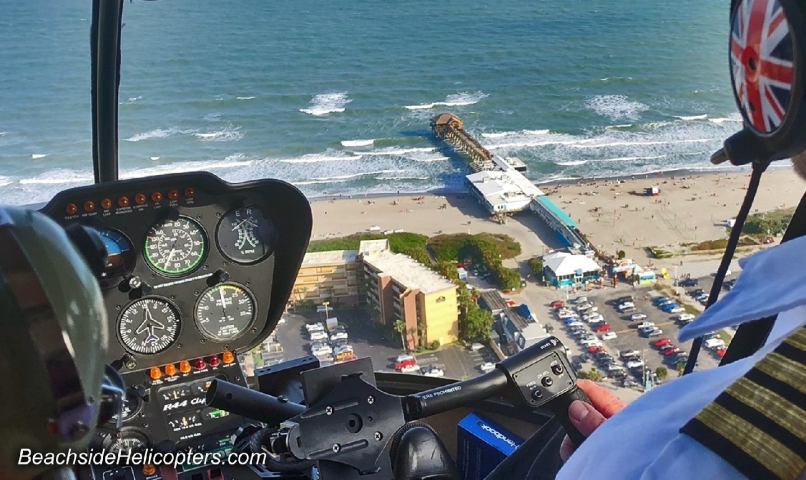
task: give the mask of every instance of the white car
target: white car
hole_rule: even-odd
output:
[[[679,306],[669,310],[669,313],[673,313],[673,314],[686,312],[684,311],[686,310],[682,307]]]
[[[588,323],[597,323],[602,322],[604,321],[604,317],[600,314],[595,314],[597,315],[590,315],[585,317],[584,320]]]
[[[329,355],[333,353],[332,349],[329,345],[323,344],[319,344],[315,343],[311,345],[311,353],[316,356],[321,355]]]
[[[695,316],[693,314],[687,313],[682,313],[675,318],[675,320],[682,322],[688,322],[694,320]]]
[[[588,301],[587,297],[583,296],[581,296],[572,300],[571,302],[575,304],[579,304],[584,303]]]
[[[610,340],[615,339],[617,338],[617,334],[615,332],[611,331],[604,333],[601,337],[602,340]]]
[[[311,332],[310,339],[313,341],[327,340],[328,338],[327,334],[323,331],[316,331],[312,333]]]
[[[628,350],[630,351],[621,352],[620,354],[621,358],[627,358],[636,356],[640,356],[641,352],[637,350]]]
[[[559,318],[574,317],[578,317],[577,313],[571,310],[559,310],[561,311],[557,312],[557,317]]]
[[[631,302],[626,302],[619,305],[618,304],[617,310],[620,312],[635,308],[635,305]]]
[[[324,331],[324,326],[320,323],[316,323],[312,324],[306,324],[305,328],[306,328],[309,333],[311,333],[319,331]]]
[[[416,360],[413,356],[409,354],[404,353],[399,355],[396,359],[396,363],[401,363],[407,360]]]
[[[418,365],[408,365],[406,366],[405,366],[399,370],[402,373],[412,373],[419,372],[420,370],[420,366]]]
[[[471,344],[470,349],[475,352],[476,352],[483,349],[484,348],[483,344],[476,342]]]
[[[443,369],[438,368],[431,368],[430,370],[423,372],[424,377],[425,376],[434,377],[444,377],[445,374]]]
[[[351,345],[344,345],[340,346],[337,346],[334,350],[334,354],[339,355],[339,354],[348,353],[353,353],[353,349]]]
[[[582,345],[586,347],[597,346],[602,346],[602,343],[597,339],[586,339],[579,342]]]
[[[584,323],[578,321],[574,321],[568,324],[567,325],[568,328],[583,327],[584,327]]]
[[[639,312],[635,312],[637,313],[633,313],[630,317],[630,320],[633,321],[645,320],[647,317],[647,315]]]
[[[491,362],[486,362],[486,363],[479,365],[479,369],[484,373],[487,373],[495,369],[495,364]]]
[[[640,360],[633,360],[635,361],[631,361],[626,364],[626,367],[631,370],[641,368],[645,367],[644,366],[644,362]]]
[[[349,338],[347,333],[345,332],[337,332],[330,336],[330,340],[333,341],[343,339],[345,340]]]
[[[649,322],[645,321],[640,324],[639,324],[637,328],[640,329],[642,329],[648,327],[655,327],[655,325],[653,322]]]

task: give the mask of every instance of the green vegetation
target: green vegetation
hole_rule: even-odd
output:
[[[665,380],[668,376],[668,371],[666,367],[662,366],[659,367],[655,369],[655,374],[661,381]]]
[[[626,252],[623,250],[619,250],[617,253],[617,258],[620,260],[625,258],[626,256]]]
[[[729,239],[725,238],[723,239],[711,240],[698,243],[691,247],[692,251],[721,250],[725,250]],[[738,242],[738,246],[753,246],[760,244],[757,240],[747,236],[741,236]]]
[[[404,351],[408,351],[407,344],[405,337],[406,325],[404,321],[400,319],[394,321],[393,328],[400,334],[402,345]]]
[[[482,264],[492,275],[494,282],[503,290],[519,289],[521,280],[520,274],[515,270],[504,267],[501,263],[503,259],[513,258],[521,253],[520,244],[507,235],[483,233],[474,235],[467,234],[439,235],[428,240],[428,248],[436,259],[442,264],[448,264],[453,265],[454,262],[470,262],[476,264]]]
[[[742,233],[760,236],[763,237],[767,235],[777,235],[786,230],[794,214],[795,208],[791,208],[772,211],[749,215],[744,224],[742,229]]]
[[[577,372],[577,377],[580,379],[587,379],[592,381],[597,382],[602,380],[602,376],[600,372],[594,367],[589,371],[581,370]]]
[[[478,306],[476,299],[471,291],[467,289],[467,284],[464,282],[458,282],[457,302],[460,311],[459,320],[459,336],[468,340],[481,342],[490,339],[490,331],[494,320],[491,312]]]
[[[528,260],[529,266],[535,274],[542,275],[543,271],[543,263],[541,257],[534,257]]]
[[[657,247],[648,247],[651,254],[654,258],[659,259],[672,258],[673,254],[670,252]]]
[[[340,238],[311,241],[308,246],[307,252],[316,252],[338,250],[358,250],[361,240],[368,240],[389,239],[390,250],[396,253],[401,253],[410,256],[419,262],[425,265],[431,265],[431,260],[426,249],[426,244],[428,237],[424,235],[406,232],[400,232],[386,235],[374,233],[360,233]]]

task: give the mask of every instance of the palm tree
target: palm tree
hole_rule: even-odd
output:
[[[394,329],[400,333],[402,344],[404,351],[408,351],[407,347],[407,343],[405,337],[406,325],[404,321],[400,319],[394,321]]]

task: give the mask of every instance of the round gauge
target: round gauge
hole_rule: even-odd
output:
[[[142,405],[140,398],[130,392],[127,392],[123,400],[121,420],[125,421],[131,418],[138,413]],[[113,415],[113,423],[117,420],[118,414]]]
[[[177,339],[180,326],[180,315],[176,308],[168,301],[159,297],[144,297],[133,302],[126,307],[120,316],[118,324],[118,333],[120,340],[125,347],[133,352],[141,354],[157,354],[169,348]]]
[[[234,262],[244,264],[256,263],[264,259],[272,253],[275,234],[274,224],[269,219],[264,217],[259,208],[253,207],[233,209],[225,215],[219,224],[217,234],[217,243],[223,254]]]
[[[147,235],[144,248],[144,253],[149,265],[158,272],[166,275],[175,276],[190,273],[201,265],[207,250],[205,234],[202,225],[188,217],[181,216],[174,220],[166,220],[151,227]]]
[[[117,434],[111,434],[105,438],[103,445],[105,450],[117,454],[120,452],[139,452],[144,450],[148,446],[149,442],[148,437],[140,431],[129,428],[125,428],[120,430]]]
[[[97,229],[107,250],[107,258],[104,271],[102,277],[109,277],[121,275],[132,270],[135,264],[135,255],[133,246],[127,237],[117,230],[107,229]]]
[[[196,307],[196,323],[202,333],[215,341],[222,342],[231,340],[240,336],[250,327],[256,317],[256,307],[254,298],[245,288],[233,283],[222,283],[206,290],[201,296]]]

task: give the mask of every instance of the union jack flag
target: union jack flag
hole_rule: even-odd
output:
[[[733,77],[733,87],[743,115],[755,130],[764,133],[770,133],[779,127],[786,113],[790,102],[793,77],[793,43],[789,26],[782,7],[777,0],[744,0],[739,3],[731,29],[730,46],[730,61]]]

